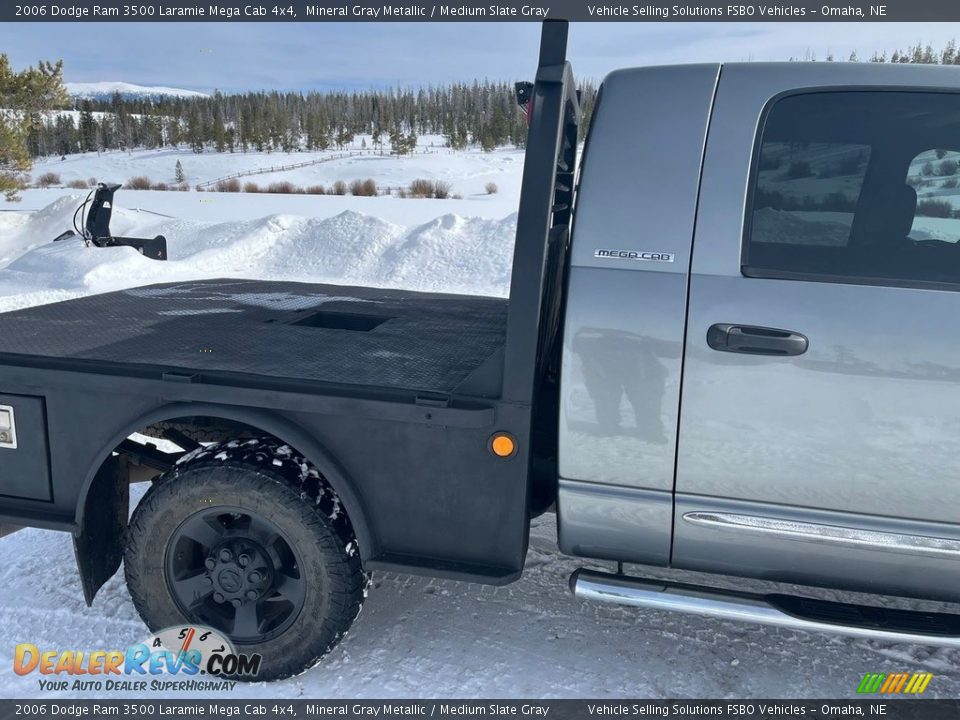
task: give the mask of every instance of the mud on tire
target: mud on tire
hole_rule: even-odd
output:
[[[186,622],[215,627],[232,639],[239,652],[262,654],[260,674],[251,680],[269,680],[288,677],[308,669],[337,644],[359,614],[367,584],[352,526],[332,488],[307,461],[284,444],[268,439],[250,439],[201,448],[184,457],[174,469],[164,474],[146,494],[131,517],[125,557],[126,581],[136,609],[153,632]]]

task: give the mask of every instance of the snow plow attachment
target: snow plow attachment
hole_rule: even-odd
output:
[[[86,245],[100,248],[122,246],[132,247],[149,259],[167,261],[167,241],[161,234],[153,238],[114,237],[110,231],[110,221],[112,214],[114,194],[122,185],[98,183],[74,214],[73,221],[74,229],[66,231],[54,239],[55,242],[79,235],[83,238]]]

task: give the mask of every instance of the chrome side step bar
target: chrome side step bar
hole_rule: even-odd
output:
[[[628,577],[579,569],[571,575],[570,586],[574,596],[584,599],[661,610],[667,610],[814,632],[827,632],[849,636],[907,643],[960,648],[960,615],[920,612],[850,604],[777,594],[764,595]]]

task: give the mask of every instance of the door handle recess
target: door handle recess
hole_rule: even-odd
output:
[[[707,342],[710,348],[718,351],[773,356],[794,356],[803,354],[807,351],[809,343],[806,336],[792,331],[765,327],[728,324],[721,323],[710,326],[707,333]]]

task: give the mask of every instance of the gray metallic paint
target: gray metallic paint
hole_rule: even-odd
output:
[[[570,263],[573,268],[628,269],[647,272],[687,273],[703,147],[712,100],[720,68],[718,64],[705,64],[617,70],[604,79],[599,103],[594,113],[581,168],[581,179],[577,202]],[[675,253],[674,263],[642,262],[593,257],[596,249]]]
[[[563,478],[661,490],[672,490],[674,453],[687,271],[702,150],[718,65],[617,71],[606,78],[584,157],[571,254],[562,359],[559,473]],[[674,263],[598,258],[593,255],[597,248],[674,253]]]
[[[871,532],[960,540],[960,486],[953,471],[960,450],[960,294],[946,291],[747,278],[740,273],[740,257],[746,193],[757,128],[764,106],[777,95],[799,89],[879,87],[960,90],[960,72],[956,68],[831,64],[750,64],[731,65],[621,71],[606,79],[585,157],[573,242],[562,365],[560,428],[560,543],[565,552],[651,564],[882,593],[960,600],[958,567],[943,557],[906,555],[894,546],[851,547],[839,542],[814,542],[682,522],[686,512],[721,512],[824,524]],[[808,336],[810,351],[798,357],[770,358],[715,352],[706,345],[706,329],[715,322],[785,328]],[[596,248],[676,253],[676,263],[633,262],[592,256]],[[663,514],[671,489],[676,493],[672,558],[662,557],[672,529]],[[713,107],[698,196],[693,179],[701,177],[699,152],[711,103]],[[689,315],[685,317],[688,261],[691,269]],[[684,342],[682,413],[680,402],[681,349]]]
[[[691,512],[729,513],[834,526],[883,533],[894,533],[955,541],[960,540],[960,529],[954,524],[915,521],[727,499],[677,494],[675,500],[677,518],[673,549],[673,566],[684,569],[808,585],[955,602],[960,602],[960,564],[954,556],[924,557],[900,551],[894,546],[884,549],[855,548],[841,543],[822,543],[766,534],[760,535],[746,531],[722,530],[683,521],[683,516]]]
[[[764,106],[777,95],[800,88],[888,87],[960,90],[960,75],[955,68],[912,68],[866,65],[724,65],[716,101],[704,164],[692,269],[677,473],[673,564],[677,567],[893,594],[960,600],[957,563],[940,557],[905,556],[894,547],[851,548],[840,542],[823,544],[682,522],[685,513],[715,511],[824,523],[855,529],[953,539],[960,538],[957,516],[960,494],[955,470],[960,451],[960,312],[960,296],[954,292],[743,277],[739,268],[747,184],[758,124]],[[710,351],[706,343],[707,328],[717,322],[785,328],[809,337],[808,353],[790,358],[755,357]]]
[[[686,281],[682,275],[618,270],[573,269],[570,278],[561,377],[560,438],[560,476],[567,479],[665,491],[672,491],[679,392]]]
[[[924,557],[940,557],[948,559],[960,559],[960,540],[879,530],[871,530],[860,527],[854,528],[828,524],[737,513],[695,511],[683,514],[682,521],[721,531],[755,533],[777,538],[863,549],[878,549],[899,553]]]
[[[677,492],[943,522],[957,522],[960,488],[953,470],[960,455],[960,356],[955,343],[960,334],[960,295],[953,292],[745,278],[693,275],[677,483]],[[718,321],[787,328],[808,336],[811,347],[804,355],[790,358],[760,357],[716,352],[706,347],[706,329]]]
[[[572,243],[562,357],[559,432],[559,472],[562,479],[558,504],[560,545],[575,554],[666,564],[668,559],[683,336],[689,261],[701,160],[719,65],[690,66],[617,71],[606,77],[584,156]],[[673,254],[673,263],[595,257],[596,249]],[[586,483],[606,484],[592,492]]]
[[[565,554],[665,566],[670,558],[670,533],[664,531],[672,523],[673,501],[671,492],[622,488],[560,479],[557,504],[560,529],[560,550]]]

